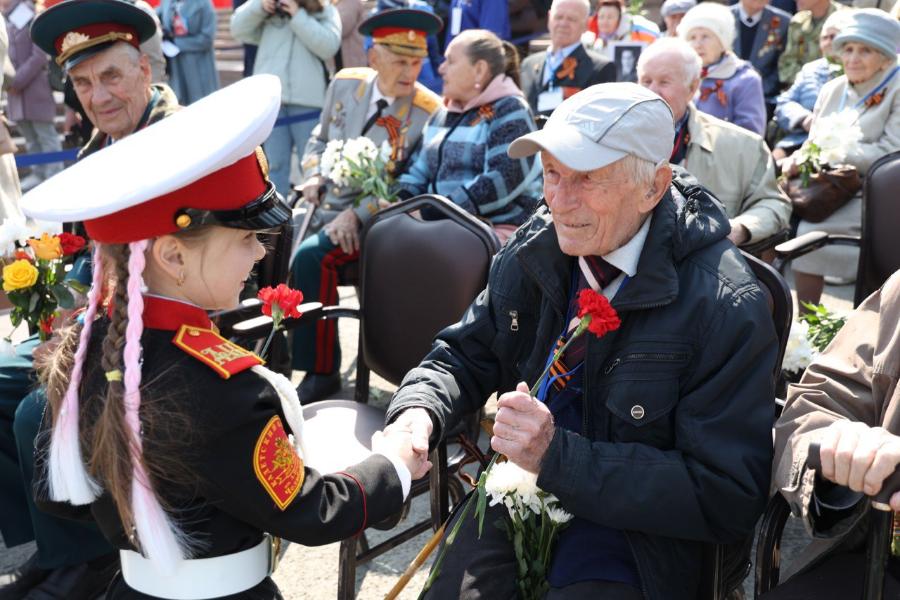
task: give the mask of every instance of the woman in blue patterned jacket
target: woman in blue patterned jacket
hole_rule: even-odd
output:
[[[515,48],[487,30],[467,30],[455,37],[446,50],[446,60],[439,69],[444,82],[444,102],[448,111],[435,114],[425,128],[422,147],[407,172],[398,179],[399,196],[405,199],[425,192],[444,195],[469,212],[489,222],[502,242],[529,217],[540,198],[542,184],[540,163],[533,158],[510,159],[505,150],[514,139],[536,129],[530,108],[518,86],[519,64]]]

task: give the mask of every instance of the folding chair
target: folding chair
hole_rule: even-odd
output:
[[[749,558],[753,539],[752,534],[745,540],[735,544],[708,544],[704,551],[703,566],[704,575],[701,580],[705,583],[700,597],[709,600],[725,600],[729,592],[743,580],[749,572],[750,565]],[[792,298],[789,287],[783,277],[770,265],[743,251],[744,257],[756,276],[768,303],[775,327],[779,347],[773,375],[776,383],[781,374],[781,365],[789,334],[793,310]]]

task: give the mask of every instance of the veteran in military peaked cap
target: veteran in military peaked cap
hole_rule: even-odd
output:
[[[120,0],[67,0],[51,7],[34,19],[31,30],[32,40],[59,64],[68,70],[87,58],[104,50],[118,42],[125,42],[139,49],[140,44],[153,36],[157,28],[156,23],[148,13],[134,5]]]

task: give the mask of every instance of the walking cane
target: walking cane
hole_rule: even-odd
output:
[[[302,243],[303,239],[305,236],[318,206],[318,203],[306,202],[307,206],[306,213],[295,238],[298,242]],[[326,191],[326,187],[324,184],[319,187],[318,193],[319,203],[323,198]]]
[[[900,490],[900,465],[895,470],[884,482],[879,493],[871,498],[872,510],[869,517],[870,521],[866,552],[866,566],[862,600],[882,600],[884,587],[884,580],[885,572],[890,555],[890,547],[893,530],[893,514],[888,503],[892,494]],[[820,447],[818,443],[810,443],[808,455],[808,464],[817,471],[821,470]]]
[[[446,526],[445,522],[433,535],[404,572],[400,578],[385,597],[385,600],[395,600],[399,594],[406,586],[415,573],[428,558],[437,546],[444,533]]]

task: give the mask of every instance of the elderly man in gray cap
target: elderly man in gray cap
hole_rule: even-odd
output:
[[[665,24],[665,35],[668,37],[677,37],[677,28],[686,13],[697,4],[696,0],[665,0],[661,7],[660,12]]]
[[[510,156],[542,155],[545,203],[495,257],[487,286],[458,323],[440,333],[426,359],[406,376],[389,407],[387,420],[408,426],[419,451],[425,452],[493,393],[500,393],[491,447],[537,477],[538,487],[557,496],[574,518],[561,533],[547,575],[551,597],[688,600],[699,596],[703,544],[737,544],[749,538],[766,502],[770,469],[773,383],[777,341],[765,297],[741,254],[727,237],[730,226],[721,206],[688,176],[673,177],[668,161],[675,137],[672,111],[659,96],[632,83],[595,85],[561,103],[542,130],[519,138],[509,148]],[[506,514],[503,507],[488,508],[481,540],[471,517],[466,518],[427,596],[431,598],[515,598],[517,565],[511,542],[495,523]],[[622,322],[620,327],[599,338],[590,333],[576,338],[552,370],[558,375],[533,397],[527,392],[553,358],[554,349],[571,335],[579,292],[590,288],[606,296]],[[736,586],[743,577],[743,568],[728,582]]]

